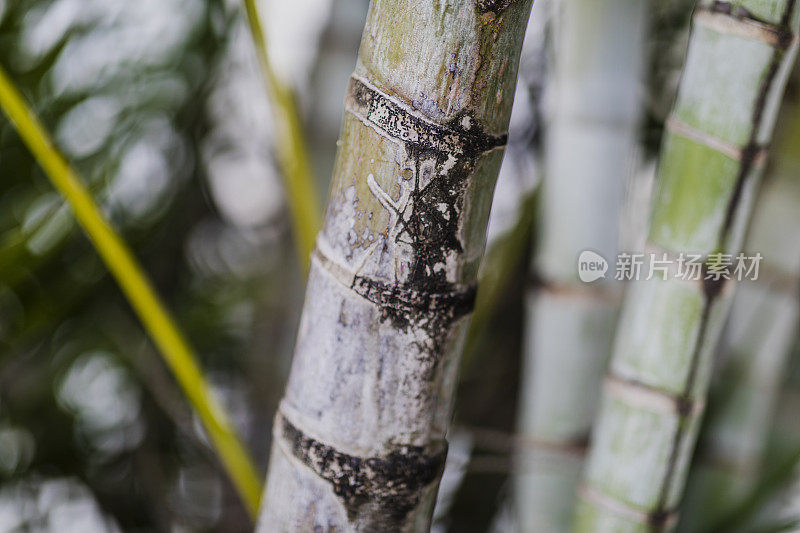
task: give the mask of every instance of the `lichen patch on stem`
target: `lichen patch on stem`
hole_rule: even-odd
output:
[[[465,112],[461,112],[444,124],[440,124],[429,119],[421,113],[397,98],[387,94],[364,78],[355,75],[350,80],[346,100],[346,109],[380,134],[396,142],[408,143],[421,152],[437,152],[472,158],[484,152],[503,147],[507,141],[507,134],[496,135],[485,132],[476,119]]]
[[[460,239],[465,189],[479,157],[485,153],[503,147],[508,136],[487,133],[478,120],[466,112],[459,113],[443,124],[435,122],[399,99],[383,92],[364,78],[352,76],[347,95],[346,110],[380,135],[397,144],[402,153],[398,160],[410,171],[410,178],[403,180],[404,193],[397,202],[378,184],[372,174],[366,177],[369,190],[388,212],[391,226],[386,234],[393,245],[407,250],[410,263],[404,276],[398,276],[396,283],[388,283],[363,276],[356,276],[351,287],[358,293],[381,307],[383,319],[390,319],[397,328],[405,330],[411,325],[423,326],[432,341],[431,350],[438,350],[438,335],[454,320],[470,312],[474,303],[475,286],[461,286],[454,282],[450,266],[465,249]]]
[[[378,528],[388,531],[396,531],[402,527],[408,515],[419,503],[421,489],[437,480],[443,471],[446,452],[446,442],[440,441],[428,447],[397,445],[391,452],[379,457],[361,457],[342,452],[331,445],[324,443],[305,434],[279,413],[276,419],[276,427],[281,428],[277,438],[282,438],[293,456],[323,479],[330,483],[334,492],[343,502],[350,521],[358,522],[361,507],[369,503],[377,503],[384,511],[378,516],[370,514],[370,520],[381,522],[361,524],[365,531]]]
[[[445,292],[429,293],[417,291],[412,288],[400,287],[356,275],[352,287],[354,291],[374,303],[378,304],[398,329],[406,329],[409,325],[408,316],[413,313],[427,313],[443,315],[452,320],[459,318],[471,312],[474,305],[476,290],[475,284],[461,289]]]

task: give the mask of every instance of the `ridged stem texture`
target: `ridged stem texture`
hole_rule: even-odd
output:
[[[356,69],[349,83],[335,169],[323,227],[316,241],[290,379],[276,419],[264,508],[259,525],[261,531],[427,531],[446,452],[445,435],[451,415],[459,359],[475,297],[477,271],[484,249],[486,228],[493,189],[502,158],[515,87],[520,50],[531,4],[530,0],[372,0],[369,10]]]
[[[657,184],[646,250],[665,260],[669,270],[656,272],[650,279],[631,283],[625,298],[579,498],[574,531],[666,531],[673,527],[703,412],[715,347],[728,313],[732,284],[724,275],[724,258],[715,253],[736,254],[740,249],[787,78],[796,53],[799,10],[795,0],[703,1],[695,9],[688,51],[676,101],[667,123],[661,148]],[[687,271],[690,265],[679,254],[699,253],[704,259],[699,277]]]
[[[703,428],[696,457],[692,465],[682,511],[681,531],[704,531],[734,510],[755,487],[763,471],[765,450],[780,391],[784,383],[800,317],[798,294],[800,271],[800,142],[800,107],[794,90],[782,106],[783,126],[779,124],[773,165],[760,192],[745,247],[749,255],[759,253],[763,256],[757,280],[740,284],[734,297],[730,317],[723,333],[716,365],[719,377],[713,381],[709,417]]]

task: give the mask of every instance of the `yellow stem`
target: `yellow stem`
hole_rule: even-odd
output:
[[[276,150],[284,181],[293,227],[296,249],[303,267],[307,271],[317,232],[321,228],[319,202],[305,142],[304,134],[293,91],[283,83],[273,69],[268,53],[265,32],[261,24],[255,0],[244,0],[248,23],[274,114],[276,130]]]
[[[131,252],[112,228],[75,172],[55,147],[46,131],[2,68],[0,68],[0,105],[11,121],[24,141],[55,187],[66,199],[79,223],[87,234],[156,345],[200,418],[225,468],[251,516],[256,518],[261,492],[260,478],[247,452],[240,442],[226,413],[216,399],[198,367],[191,349]]]

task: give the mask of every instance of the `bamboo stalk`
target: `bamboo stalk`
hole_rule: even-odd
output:
[[[300,116],[293,91],[284,83],[273,69],[268,52],[266,36],[261,22],[256,0],[244,0],[246,15],[261,70],[274,113],[276,131],[275,140],[277,156],[285,184],[297,254],[304,271],[308,271],[311,253],[314,246],[315,236],[320,227],[319,202]]]
[[[52,183],[70,205],[77,220],[84,230],[164,358],[200,419],[222,463],[251,516],[255,517],[258,511],[261,487],[255,466],[239,439],[225,411],[218,402],[203,376],[190,347],[134,257],[123,241],[115,232],[75,172],[55,147],[50,137],[4,71],[0,67],[0,105]]]
[[[479,271],[479,287],[463,354],[461,371],[462,379],[480,368],[481,356],[487,356],[486,343],[492,340],[489,325],[501,309],[500,301],[518,276],[518,270],[526,260],[539,201],[537,197],[540,183],[539,174],[539,132],[543,127],[540,110],[547,53],[547,29],[549,25],[551,0],[537,0],[533,4],[521,52],[514,106],[509,125],[509,139],[495,189],[487,231],[487,249]]]
[[[680,529],[687,531],[703,531],[737,506],[758,481],[773,415],[795,338],[800,309],[797,297],[800,272],[800,183],[800,153],[800,108],[795,101],[783,105],[782,112],[790,116],[788,128],[779,129],[777,151],[778,159],[760,193],[745,248],[753,253],[760,253],[765,256],[758,281],[740,284],[733,301],[730,318],[723,334],[717,367],[721,378],[713,386],[712,401],[718,399],[701,435],[697,456],[690,471]]]
[[[796,53],[799,10],[794,0],[739,0],[730,2],[702,0],[695,10],[689,48],[677,99],[665,132],[658,172],[658,188],[652,214],[647,246],[677,261],[680,253],[738,253],[788,74]],[[711,357],[729,308],[731,283],[724,278],[694,281],[656,275],[651,280],[632,283],[625,299],[580,494],[574,531],[639,531],[668,530],[673,528],[703,409],[711,370]],[[710,260],[702,271],[708,275]]]
[[[264,506],[259,525],[260,531],[422,531],[428,528],[446,451],[445,434],[450,420],[458,363],[475,294],[475,282],[483,248],[493,187],[501,161],[516,80],[520,48],[531,4],[529,0],[468,1],[372,0],[356,69],[349,85],[334,176],[323,228],[317,239],[289,383],[274,425],[274,437]]]
[[[527,299],[526,343],[521,386],[519,433],[529,440],[548,444],[523,448],[518,455],[520,469],[515,478],[516,513],[523,531],[566,531],[571,519],[575,490],[610,348],[621,291],[612,269],[605,277],[590,284],[579,281],[576,268],[579,253],[590,248],[613,263],[619,248],[619,221],[626,175],[632,171],[641,105],[637,93],[641,91],[646,3],[641,0],[565,0],[559,3],[554,30],[554,64],[549,92],[552,96],[545,145],[545,165],[541,202],[542,214],[533,271],[538,283],[530,288]]]

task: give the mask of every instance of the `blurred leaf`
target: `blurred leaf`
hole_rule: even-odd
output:
[[[472,317],[462,360],[462,371],[467,374],[476,363],[476,356],[487,332],[488,325],[497,312],[499,303],[518,270],[530,243],[538,204],[538,188],[520,202],[518,219],[512,228],[492,246],[485,256],[481,269],[475,307]]]
[[[748,524],[752,524],[765,504],[783,487],[790,481],[795,474],[800,463],[800,446],[793,451],[774,460],[764,468],[764,473],[759,482],[739,504],[732,507],[732,511],[707,528],[708,533],[723,531],[737,531]]]
[[[196,410],[252,517],[256,516],[259,505],[261,486],[255,467],[235,433],[226,413],[217,402],[196,363],[192,351],[131,253],[100,212],[91,195],[65,160],[56,150],[50,138],[5,73],[0,68],[0,105],[17,128],[21,136],[58,190],[70,204],[77,219],[91,240],[171,368],[190,402]]]

